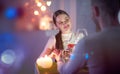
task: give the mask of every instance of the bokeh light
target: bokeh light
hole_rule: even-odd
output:
[[[32,18],[31,21],[34,22],[36,21],[35,18]]]
[[[46,27],[46,22],[45,21],[41,21],[39,25],[39,29],[44,30],[48,29]]]
[[[87,52],[85,55],[85,59],[88,60],[89,58],[89,54]]]
[[[41,6],[41,11],[46,11],[46,6],[42,5],[44,6]]]
[[[71,54],[70,57],[71,60],[74,60],[75,59],[75,55],[73,54]]]
[[[27,29],[28,31],[32,31],[33,29],[33,25],[31,24],[27,24]]]
[[[39,25],[39,29],[43,30],[47,30],[50,29],[50,22],[51,18],[49,16],[45,15],[45,16],[41,18]]]
[[[39,15],[39,11],[35,10],[34,13],[34,15]]]
[[[14,19],[18,16],[17,13],[17,9],[14,7],[10,7],[6,9],[4,14],[6,15],[4,16],[8,19]]]
[[[37,4],[38,7],[41,7],[42,5],[41,1],[40,3],[39,1]]]
[[[48,1],[46,2],[47,6],[50,6],[52,2],[50,1]]]
[[[29,4],[29,2],[27,2],[23,5],[26,6],[30,5]]]
[[[35,0],[35,3],[38,3],[39,1],[40,0]]]
[[[1,56],[1,61],[5,64],[9,64],[10,65],[14,63],[16,58],[16,55],[14,51],[10,49],[8,49],[4,51]]]

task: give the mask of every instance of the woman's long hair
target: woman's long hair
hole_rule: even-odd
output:
[[[62,40],[61,31],[59,31],[58,35],[57,33],[55,37],[56,39],[56,45],[55,43],[56,49],[60,50],[64,49]],[[53,15],[53,22],[57,27],[56,20],[57,16],[63,14],[67,15],[69,17],[68,13],[64,12],[66,11],[61,10],[57,10]]]

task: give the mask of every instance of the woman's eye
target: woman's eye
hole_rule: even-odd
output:
[[[70,19],[66,19],[66,22],[70,21],[68,20]]]
[[[66,18],[65,23],[68,23],[69,21],[69,19],[67,19]]]
[[[59,22],[59,24],[64,24],[61,22]]]
[[[57,23],[61,25],[66,23],[69,22],[69,19],[65,19],[65,21],[63,22],[59,22]]]

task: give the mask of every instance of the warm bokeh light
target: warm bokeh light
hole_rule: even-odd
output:
[[[45,21],[41,21],[41,26],[46,26],[46,22]]]
[[[28,31],[32,31],[34,28],[32,24],[29,24],[26,26]]]
[[[34,22],[36,21],[35,18],[32,18],[31,21]]]
[[[41,11],[46,11],[46,6],[42,5],[44,6],[41,6]]]
[[[40,0],[35,0],[35,3],[38,3],[39,1]]]
[[[46,2],[47,6],[50,6],[52,2],[50,1],[48,1]]]
[[[37,4],[38,7],[41,7],[42,5],[41,1],[40,3],[39,1]]]
[[[29,2],[27,2],[23,5],[26,6],[30,5],[29,4]]]
[[[50,25],[51,18],[49,16],[46,15],[42,18],[41,19],[39,25],[39,29],[42,30],[47,30],[51,28]]]
[[[34,13],[34,15],[39,15],[39,11],[35,10]]]
[[[47,30],[46,22],[45,21],[41,21],[39,25],[39,29],[43,30]]]

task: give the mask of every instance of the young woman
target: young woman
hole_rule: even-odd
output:
[[[50,58],[55,58],[57,62],[58,65],[59,59],[61,59],[65,62],[67,62],[69,60],[70,54],[71,53],[73,49],[75,44],[77,44],[78,41],[84,37],[84,34],[82,33],[74,33],[72,30],[72,26],[73,26],[71,22],[70,16],[65,11],[61,10],[57,10],[53,15],[53,21],[56,26],[59,30],[59,31],[56,35],[49,38],[48,42],[45,47],[45,48],[41,54],[40,57],[42,57],[46,55],[52,57]]]
[[[57,62],[58,61],[57,59],[57,55],[61,53],[61,58],[66,62],[69,58],[71,52],[74,46],[80,39],[84,37],[84,34],[82,33],[74,33],[72,30],[72,26],[73,26],[71,22],[70,16],[65,11],[61,10],[57,10],[53,15],[53,21],[56,26],[59,30],[58,34],[57,34],[54,36],[50,37],[50,39],[48,41],[47,45],[46,45],[44,50],[43,51],[40,56],[44,56],[47,55],[53,57],[51,58],[56,58]]]

